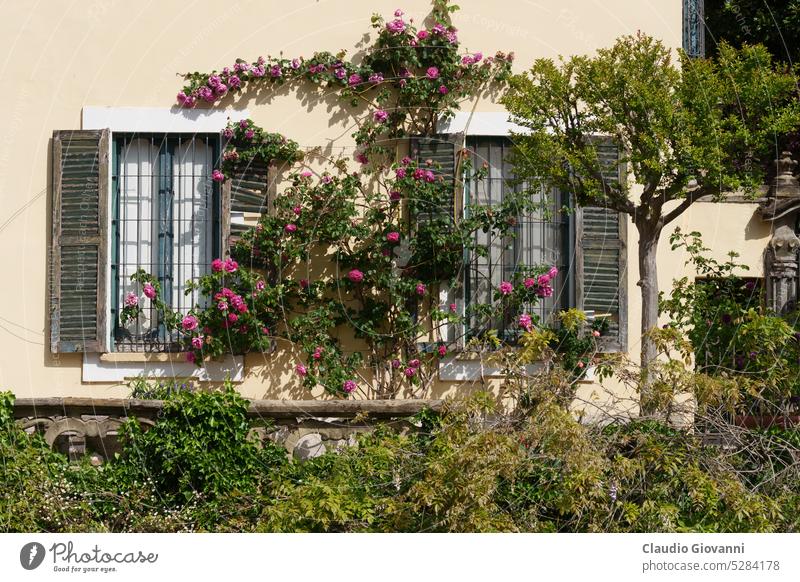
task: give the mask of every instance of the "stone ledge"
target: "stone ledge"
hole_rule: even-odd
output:
[[[424,409],[442,410],[443,400],[250,400],[248,415],[252,418],[292,419],[305,418],[352,418],[363,415],[372,418],[395,418],[414,415]],[[16,400],[14,406],[14,418],[57,416],[106,415],[113,416],[133,416],[149,418],[156,417],[163,406],[163,400],[146,400],[115,398],[98,398],[55,397],[51,398],[21,398]]]

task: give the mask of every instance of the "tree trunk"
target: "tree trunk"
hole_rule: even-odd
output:
[[[658,304],[659,294],[657,272],[657,251],[660,234],[660,228],[649,225],[638,225],[639,237],[638,251],[639,271],[640,278],[638,284],[641,289],[642,306],[641,321],[641,362],[642,374],[641,397],[646,400],[649,383],[647,371],[650,364],[656,357],[656,348],[654,343],[648,336],[648,332],[658,324]],[[649,412],[643,408],[642,413]]]

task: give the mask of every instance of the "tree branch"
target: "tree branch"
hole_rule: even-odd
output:
[[[695,201],[704,196],[709,194],[708,190],[701,188],[697,188],[686,193],[686,196],[677,207],[665,215],[662,220],[662,226],[665,226],[675,219],[688,209]]]

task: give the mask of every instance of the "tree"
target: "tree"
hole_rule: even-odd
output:
[[[775,159],[783,135],[800,123],[794,76],[773,67],[770,54],[763,46],[747,46],[739,50],[723,44],[717,60],[691,59],[681,53],[677,66],[669,49],[655,39],[642,35],[621,37],[611,48],[599,50],[595,56],[537,60],[528,72],[514,76],[503,100],[514,121],[530,131],[514,137],[519,152],[514,166],[519,178],[541,177],[574,196],[577,205],[603,206],[629,215],[638,231],[638,259],[642,305],[642,371],[655,357],[655,346],[646,333],[658,323],[658,290],[656,252],[662,230],[702,197],[721,198],[726,191],[743,191],[752,195],[764,180],[765,161]],[[621,163],[625,164],[628,178],[620,182],[606,179],[595,147],[599,138],[612,139],[619,147]]]
[[[706,49],[709,56],[715,56],[722,41],[736,47],[757,42],[766,46],[776,60],[787,61],[794,63],[800,62],[800,0],[785,0],[768,2],[764,0],[705,0],[704,8],[705,12],[704,21],[706,28]]]

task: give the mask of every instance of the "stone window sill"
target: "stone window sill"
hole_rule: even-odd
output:
[[[122,382],[139,377],[158,379],[183,378],[194,378],[201,382],[219,382],[228,379],[236,383],[244,381],[244,357],[229,355],[218,359],[206,361],[199,367],[186,361],[185,353],[84,353],[82,368],[82,382],[86,383],[105,382]]]

